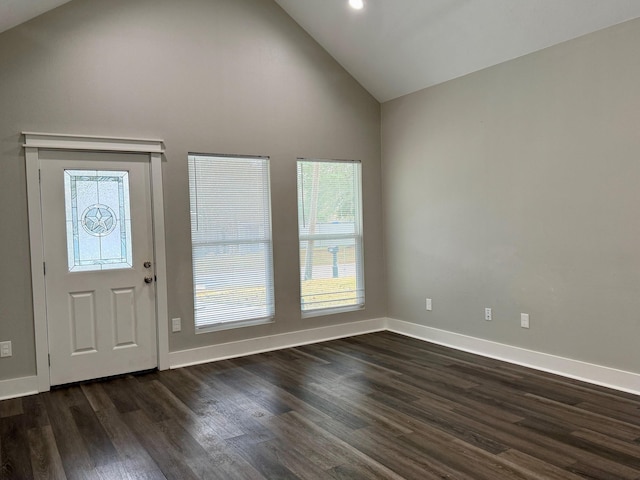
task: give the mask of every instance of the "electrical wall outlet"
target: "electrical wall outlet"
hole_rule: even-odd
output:
[[[6,341],[4,342],[0,342],[0,358],[9,357],[13,356],[12,355],[12,345],[11,341]]]
[[[426,310],[428,311],[432,311],[432,299],[428,298],[426,300]]]
[[[492,309],[487,307],[486,309],[485,307],[485,317],[484,317],[486,321],[491,321],[492,319]]]
[[[173,318],[172,321],[172,332],[180,332],[181,330],[181,318]]]
[[[524,328],[528,329],[530,328],[529,321],[529,314],[525,313],[521,313],[521,327]]]

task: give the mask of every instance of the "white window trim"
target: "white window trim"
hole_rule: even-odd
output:
[[[169,358],[168,315],[166,257],[163,192],[161,163],[165,143],[161,140],[43,133],[23,132],[25,153],[32,281],[37,378],[38,392],[51,390],[49,371],[45,288],[42,219],[42,207],[40,195],[39,178],[40,149],[76,151],[95,151],[127,153],[148,153],[151,169],[151,193],[156,280],[156,305],[158,369],[163,370],[170,368]]]
[[[317,309],[305,311],[301,311],[301,317],[302,319],[317,317],[331,315],[356,311],[365,310],[365,304],[357,304],[359,305],[354,305],[338,307],[324,308]]]
[[[267,160],[267,183],[269,194],[267,200],[267,205],[269,213],[269,228],[270,236],[256,242],[261,243],[268,242],[271,250],[271,265],[269,265],[269,274],[271,278],[271,296],[275,307],[275,275],[273,261],[273,215],[271,201],[271,175],[270,156],[232,154],[204,153],[189,152],[187,157],[196,156],[204,156],[222,158],[255,159]],[[198,327],[195,323],[195,289],[194,292],[194,327],[196,335],[220,331],[249,327],[275,323],[275,309],[272,315],[261,317],[217,323]],[[192,256],[194,245],[205,244],[229,244],[225,241],[199,242],[195,242],[191,239]],[[193,264],[192,266],[192,282],[194,279]]]
[[[204,327],[196,327],[195,331],[196,335],[201,334],[214,332],[235,329],[275,323],[274,316],[243,320],[215,324]]]
[[[360,277],[358,281],[362,287],[363,297],[365,289],[364,268],[364,242],[363,219],[364,215],[363,210],[364,206],[362,196],[362,162],[358,160],[332,159],[322,159],[299,157],[297,161],[336,163],[355,163],[360,165],[360,174],[358,180],[357,197],[357,201],[359,212],[359,221],[357,225],[357,233],[349,235],[323,235],[319,234],[311,235],[300,235],[298,228],[298,249],[301,242],[311,240],[325,240],[351,238],[360,239],[360,250],[362,271],[355,273]],[[300,304],[301,319],[303,319],[345,313],[364,310],[366,307],[366,303],[336,307],[320,308],[309,310],[302,310],[302,305]],[[300,276],[300,268],[298,272]]]

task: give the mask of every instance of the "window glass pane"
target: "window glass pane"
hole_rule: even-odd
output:
[[[68,264],[69,272],[101,270],[132,267],[131,223],[129,199],[129,179],[127,171],[107,171],[65,170],[64,174]]]
[[[245,321],[271,318],[274,314],[272,253],[268,158],[245,158],[204,155],[189,155],[189,170],[193,267],[195,319],[196,327],[200,328]]]
[[[315,310],[351,307],[361,308],[364,304],[364,288],[362,256],[360,162],[306,160],[298,160],[298,204],[300,251],[301,306],[304,313]]]

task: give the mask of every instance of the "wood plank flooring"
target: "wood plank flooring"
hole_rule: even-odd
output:
[[[170,371],[149,373],[61,388],[47,393],[0,402],[0,479],[388,479],[550,479],[640,480],[640,397],[574,381],[384,332]]]

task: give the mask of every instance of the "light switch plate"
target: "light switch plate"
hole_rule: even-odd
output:
[[[11,341],[6,341],[4,342],[0,342],[0,358],[9,357],[13,356],[12,355],[12,345]]]
[[[181,330],[181,318],[173,318],[172,321],[172,332],[180,332]]]

